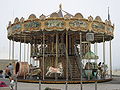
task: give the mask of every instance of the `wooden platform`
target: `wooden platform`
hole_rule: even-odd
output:
[[[27,80],[23,79],[25,80],[18,80],[18,82],[22,82],[33,83],[37,83],[41,82],[43,84],[65,84],[66,82],[70,84],[76,84],[81,83],[81,81],[79,80],[71,80],[73,81],[69,80],[68,81],[62,80],[43,80],[45,81],[41,80],[42,81],[34,80]],[[107,79],[94,80],[90,80],[82,81],[83,84],[84,83],[93,83],[97,81],[98,83],[103,82],[111,81],[113,79],[111,78],[109,78]]]

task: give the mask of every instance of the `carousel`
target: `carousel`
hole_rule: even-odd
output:
[[[23,17],[19,19],[20,18],[15,18],[14,22],[13,23],[9,22],[9,24],[7,28],[8,34],[7,36],[10,41],[10,45],[13,47],[9,49],[12,51],[12,59],[14,59],[14,42],[20,43],[19,44],[18,50],[19,56],[19,60],[20,61],[16,62],[15,69],[15,74],[17,74],[18,81],[33,82],[38,82],[39,79],[43,83],[65,83],[66,81],[69,83],[91,82],[93,82],[97,80],[98,82],[102,81],[111,80],[112,78],[112,68],[111,47],[111,41],[114,37],[113,33],[114,31],[114,25],[110,23],[112,22],[108,19],[103,22],[100,16],[96,16],[95,19],[91,16],[87,17],[89,18],[84,18],[82,14],[81,13],[77,13],[73,15],[67,12],[62,9],[61,5],[60,4],[59,9],[59,10],[49,15],[45,15],[43,14],[38,17],[40,18],[37,18],[35,14],[31,14],[26,21]],[[95,51],[93,51],[92,52],[91,46],[95,45],[93,46],[97,47],[98,43],[103,43],[103,61],[102,63],[98,63],[99,55],[98,57],[96,52],[94,52],[98,50],[95,47]],[[110,66],[106,65],[105,54],[105,42],[110,42],[109,46]],[[28,58],[30,56],[30,60],[21,60],[22,58],[22,47],[23,49],[22,44],[28,45],[28,51],[24,52],[24,58],[26,54]],[[38,66],[34,66],[31,60],[35,60],[34,61],[38,63]],[[110,73],[109,74],[106,72],[110,71]],[[109,71],[108,69],[109,66]]]

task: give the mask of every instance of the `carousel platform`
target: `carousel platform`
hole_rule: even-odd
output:
[[[43,84],[65,84],[67,82],[69,84],[78,84],[82,82],[83,83],[92,83],[99,82],[97,83],[107,82],[112,80],[112,78],[108,78],[106,79],[92,80],[83,80],[85,81],[77,80],[71,80],[65,81],[67,80],[58,80],[60,79],[56,80],[47,80],[49,79],[43,80],[34,80],[22,79],[18,79],[18,82],[33,83],[37,83],[41,82]]]

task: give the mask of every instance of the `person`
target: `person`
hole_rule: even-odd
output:
[[[8,79],[10,79],[10,89],[13,90],[14,90],[15,82],[14,77],[12,76]]]
[[[5,71],[5,78],[9,78],[11,76],[10,69],[9,70],[8,66],[6,66]]]
[[[87,70],[92,69],[92,63],[91,62],[87,62],[85,66],[85,70],[86,68]]]
[[[3,78],[3,70],[0,70],[0,78]]]
[[[8,67],[12,76],[13,73],[13,65],[10,63]]]

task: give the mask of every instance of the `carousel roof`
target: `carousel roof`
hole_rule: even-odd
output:
[[[114,25],[110,23],[112,22],[109,20],[107,20],[103,21],[100,16],[96,16],[95,20],[92,16],[87,17],[89,18],[84,18],[84,17],[81,13],[77,13],[74,15],[71,14],[63,10],[61,4],[58,11],[53,13],[49,15],[45,15],[43,14],[39,16],[39,19],[35,14],[31,14],[28,18],[29,19],[20,18],[20,19],[16,17],[13,23],[9,22],[9,24],[7,28],[8,32],[8,39],[13,40],[13,37],[15,41],[20,41],[20,39],[24,39],[24,37],[26,37],[28,38],[27,42],[30,42],[29,38],[33,35],[37,36],[37,34],[39,39],[40,33],[41,35],[43,31],[46,32],[51,32],[48,34],[52,34],[50,33],[56,31],[60,32],[65,31],[76,32],[76,37],[77,35],[79,39],[79,32],[83,32],[83,40],[85,38],[85,34],[89,32],[93,32],[95,35],[94,34],[95,40],[94,39],[93,43],[98,42],[102,42],[103,40],[103,36],[105,37],[105,41],[108,41],[113,39],[114,37]],[[38,34],[39,31],[39,36]]]
[[[96,54],[91,51],[87,52],[84,56],[83,59],[89,59],[87,60],[94,59],[98,59],[98,57],[99,56],[95,55]]]

